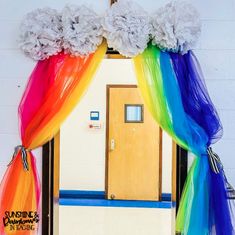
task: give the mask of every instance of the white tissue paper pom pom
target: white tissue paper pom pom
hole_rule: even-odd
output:
[[[63,36],[63,41],[64,39],[63,45],[65,52],[69,53],[75,56],[85,56],[96,51],[97,47],[102,43],[103,37],[103,32],[101,24],[101,18],[92,10],[83,5],[82,6],[68,5],[63,9],[62,14]]]
[[[37,9],[27,14],[21,24],[20,29],[21,30],[19,44],[24,53],[35,60],[43,60],[49,57],[58,53],[62,50],[62,37],[61,18],[57,11],[53,9],[49,8],[45,8],[41,9]]]
[[[144,51],[147,46],[149,39],[151,28],[149,18],[147,14],[140,6],[135,3],[131,1],[119,1],[113,4],[109,10],[106,13],[104,20],[103,19],[104,36],[107,40],[108,46],[116,50],[121,54],[128,57],[133,57]]]
[[[165,6],[157,10],[151,20],[153,28],[152,35],[153,40],[152,43],[158,45],[161,49],[169,51],[178,52],[183,53],[181,54],[187,53],[188,50],[192,49],[199,37],[201,32],[201,23],[199,15],[197,11],[190,3],[182,1],[174,1],[169,3]]]

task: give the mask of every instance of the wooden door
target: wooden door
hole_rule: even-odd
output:
[[[140,94],[139,88],[131,85],[127,86],[114,86],[116,85],[107,87],[107,130],[106,153],[106,194],[108,199],[144,200],[152,200],[156,201],[160,199],[161,185],[161,170],[161,132],[160,128],[153,119],[145,106]]]

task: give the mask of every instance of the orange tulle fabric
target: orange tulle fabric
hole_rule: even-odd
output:
[[[63,53],[53,56],[46,60],[38,62],[30,77],[29,81],[19,106],[19,117],[22,143],[23,147],[17,152],[8,168],[0,185],[0,235],[11,235],[15,234],[24,235],[36,235],[39,223],[36,221],[40,216],[39,202],[40,200],[40,184],[36,168],[36,162],[31,150],[41,146],[53,138],[58,131],[62,123],[75,107],[88,87],[96,71],[106,52],[107,46],[105,41],[97,50],[96,52],[85,57],[72,57]],[[21,227],[12,224],[14,217],[19,224],[21,219],[23,220],[30,219],[34,219],[33,227]],[[28,165],[28,171],[23,166],[22,155],[24,149],[26,149]],[[31,218],[33,212],[36,218]],[[25,225],[30,226],[30,222]]]
[[[0,216],[1,220],[0,233],[2,235],[12,234],[27,235],[27,234],[31,235],[36,234],[38,228],[39,214],[40,185],[38,184],[39,180],[37,175],[35,175],[35,170],[36,166],[34,158],[30,152],[27,153],[28,157],[28,164],[31,171],[25,171],[22,165],[21,156],[21,152],[19,152],[10,165],[7,170],[3,179],[1,183],[0,192],[1,197],[0,202]],[[25,217],[26,213],[30,214],[30,216],[26,218],[28,219],[32,216],[33,221],[26,225],[19,222],[21,218]],[[30,225],[30,229],[26,231],[29,227]],[[18,223],[15,222],[17,219]]]

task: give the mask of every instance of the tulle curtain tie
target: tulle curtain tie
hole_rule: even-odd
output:
[[[208,147],[207,152],[211,169],[215,174],[219,174],[221,172],[223,176],[226,183],[226,195],[227,199],[235,200],[235,190],[228,181],[224,172],[223,165],[218,155],[214,152],[213,152],[211,147]]]
[[[207,151],[208,155],[211,168],[214,173],[218,174],[220,172],[220,168],[223,168],[222,163],[218,155],[214,152],[213,152],[211,147],[208,147]]]
[[[12,164],[15,158],[20,151],[21,151],[21,153],[22,163],[25,171],[29,171],[29,167],[27,159],[27,151],[31,151],[27,149],[22,145],[19,145],[15,147],[14,153],[10,162],[8,165],[9,167]]]

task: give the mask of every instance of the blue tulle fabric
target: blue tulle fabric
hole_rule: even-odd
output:
[[[182,98],[184,105],[185,112],[193,118],[206,132],[208,136],[208,146],[212,143],[214,143],[221,138],[223,128],[217,112],[211,100],[209,95],[205,84],[200,66],[195,56],[191,50],[187,54],[183,55],[176,53],[171,53],[171,57],[173,65],[178,81],[180,88]]]
[[[210,227],[209,226],[209,219],[210,221],[209,212],[209,199],[210,195],[209,188],[209,177],[208,172],[209,168],[207,156],[205,155],[201,155],[201,157],[197,157],[196,160],[196,166],[193,173],[193,180],[191,180],[191,185],[189,186],[193,189],[190,190],[193,191],[193,197],[194,198],[190,199],[191,195],[190,196],[188,200],[193,200],[192,201],[191,212],[188,223],[188,227],[187,227],[183,230],[183,234],[198,235],[205,235],[209,234]]]
[[[200,127],[184,110],[183,102],[181,96],[180,89],[171,63],[171,59],[169,53],[161,51],[160,56],[160,62],[163,84],[163,88],[167,103],[169,114],[170,112],[171,120],[174,131],[178,137],[186,143],[189,151],[193,152],[194,154],[199,155],[206,152],[206,143],[208,142],[208,138],[203,128]]]
[[[224,235],[231,235],[235,234],[233,225],[234,221],[234,207],[231,200],[228,200],[226,194],[226,186],[227,182],[221,164],[220,171],[217,175],[210,167],[207,154],[203,153],[200,145],[194,147],[198,153],[193,166],[187,180],[187,193],[184,192],[178,214],[180,214],[182,220],[182,211],[186,215],[182,224],[178,226],[181,233],[187,235],[205,235],[209,234]],[[175,84],[179,89],[185,113],[198,125],[203,129],[207,137],[207,141],[204,146],[206,148],[222,137],[222,126],[217,112],[210,98],[204,82],[199,63],[194,55],[191,51],[186,54],[182,55],[175,53],[170,53],[173,70],[177,80]],[[174,93],[172,87],[166,80],[165,88],[168,98],[172,103],[169,107],[175,115],[179,115],[177,107],[180,107],[175,103],[179,100],[169,96]],[[169,73],[170,67],[162,62],[162,68],[163,74]],[[183,128],[179,118],[171,116],[176,120],[178,127]],[[161,57],[162,61],[165,60],[164,56]]]
[[[210,219],[210,225],[211,233],[209,234],[224,235],[231,235],[235,234],[235,232],[233,226],[233,221],[234,219],[233,214],[234,208],[232,202],[232,200],[227,199],[226,188],[226,181],[224,177],[223,171],[221,169],[221,173],[217,174],[216,174],[210,170],[210,196],[211,194],[210,201]]]
[[[179,85],[172,65],[169,53],[165,52],[161,52],[160,59],[161,70],[163,79],[163,86],[164,92],[167,102],[169,112],[170,112],[174,130],[178,137],[186,141],[188,148],[187,150],[192,151],[197,156],[202,156],[206,155],[206,150],[208,141],[208,137],[203,128],[198,125],[185,111]],[[206,157],[202,158],[198,158],[194,165],[193,169],[189,175],[188,180],[190,182],[187,187],[187,194],[182,199],[181,203],[187,203],[187,206],[183,206],[186,210],[182,208],[182,213],[186,212],[187,216],[181,216],[181,220],[184,217],[183,226],[181,230],[184,234],[190,234],[194,235],[204,234],[208,234],[209,212],[209,199],[207,174],[208,170],[208,163]]]

